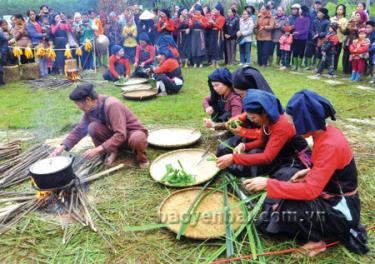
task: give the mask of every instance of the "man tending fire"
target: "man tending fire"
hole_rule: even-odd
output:
[[[71,93],[69,97],[84,113],[83,117],[79,124],[75,127],[58,148],[56,148],[50,156],[56,156],[61,154],[64,150],[68,151],[74,147],[82,138],[89,134],[93,141],[95,147],[86,151],[83,155],[84,158],[91,159],[98,155],[107,154],[106,164],[111,165],[118,158],[119,151],[129,149],[134,151],[136,160],[140,168],[146,168],[150,165],[145,152],[147,147],[147,139],[148,133],[146,129],[139,120],[124,104],[114,97],[107,97],[103,95],[98,95],[92,83],[81,83]]]

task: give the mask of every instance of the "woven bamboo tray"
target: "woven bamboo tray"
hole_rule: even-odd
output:
[[[129,79],[123,83],[121,83],[117,81],[114,84],[117,86],[123,86],[136,85],[140,84],[147,83],[149,80],[145,78],[131,78]]]
[[[139,101],[147,100],[155,98],[157,95],[157,91],[153,90],[135,90],[137,91],[132,91],[124,92],[123,95],[124,99]]]
[[[125,86],[124,86],[120,89],[124,92],[134,91],[143,90],[149,90],[153,88],[151,84],[145,83],[144,84],[140,84]]]
[[[152,163],[150,167],[150,174],[153,179],[158,182],[165,185],[170,186],[166,183],[160,181],[166,173],[166,165],[170,163],[173,167],[178,168],[178,159],[181,163],[186,172],[192,175],[196,179],[194,184],[183,186],[187,187],[201,184],[209,180],[214,177],[219,171],[218,167],[216,167],[216,163],[212,161],[207,161],[207,157],[216,157],[213,153],[207,152],[206,154],[206,150],[200,149],[181,149],[166,153],[156,158]]]
[[[197,218],[193,218],[186,230],[184,236],[189,238],[201,240],[212,239],[225,236],[224,207],[224,195],[222,191],[217,191],[210,194],[203,199],[195,211]],[[177,223],[183,221],[183,217],[187,212],[191,204],[202,188],[196,187],[176,191],[170,194],[161,204],[158,211],[159,218],[162,223],[169,224],[167,228],[173,232],[178,233],[180,229],[181,223]],[[232,227],[234,231],[238,229],[243,222],[244,219],[239,200],[234,196],[228,193],[228,203],[230,210]],[[213,189],[207,188],[202,196],[202,197]]]
[[[151,146],[155,146],[155,147],[172,149],[186,147],[190,146],[198,142],[201,138],[201,133],[198,129],[179,127],[167,127],[163,128],[157,129],[150,131],[148,138],[148,142]]]

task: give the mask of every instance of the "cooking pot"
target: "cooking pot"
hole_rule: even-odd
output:
[[[60,189],[69,184],[76,178],[72,167],[73,159],[69,157],[60,156],[56,157],[52,157],[40,160],[35,163],[31,166],[29,170],[30,174],[34,181],[34,182],[39,189]]]

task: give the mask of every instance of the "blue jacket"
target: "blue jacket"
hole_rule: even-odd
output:
[[[41,43],[44,37],[42,33],[37,32],[36,27],[32,24],[34,23],[28,22],[27,25],[27,31],[32,42],[32,45],[35,46]]]
[[[313,21],[313,25],[311,29],[311,34],[313,38],[317,34],[319,39],[325,38],[328,32],[330,24],[330,22],[328,19],[318,20],[320,19],[316,19]]]

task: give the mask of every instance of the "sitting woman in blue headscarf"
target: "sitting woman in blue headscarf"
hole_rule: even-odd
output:
[[[123,48],[122,47],[118,45],[114,45],[112,48],[112,54],[109,59],[109,69],[103,74],[103,78],[106,80],[111,81],[116,81],[121,79],[128,78],[130,74],[130,65],[128,59],[124,58],[125,53]]]
[[[212,118],[208,119],[205,119],[205,128],[211,128],[220,129],[225,128],[225,123],[223,128],[223,123],[227,122],[230,118],[238,115],[242,113],[242,102],[240,97],[233,91],[232,84],[232,75],[230,71],[226,68],[218,68],[208,76],[208,84],[210,91],[211,95],[205,98],[203,102],[203,107],[205,111]]]
[[[177,59],[173,56],[171,52],[167,47],[159,48],[159,53],[157,57],[160,63],[158,67],[153,67],[152,72],[154,73],[154,77],[156,81],[156,86],[158,90],[158,96],[165,96],[170,94],[174,94],[178,93],[181,89],[183,85],[183,80],[181,68]]]
[[[154,61],[155,55],[155,49],[151,43],[148,35],[144,32],[139,35],[138,43],[139,42],[136,48],[135,60],[134,67],[135,65],[135,70],[131,77],[135,77],[146,78],[149,76],[146,72],[146,70],[150,68],[152,65]]]
[[[178,61],[180,56],[177,45],[172,36],[170,35],[162,35],[157,41],[156,45],[158,49],[159,51],[159,49],[167,47],[171,52],[174,57],[175,57]]]
[[[357,254],[363,254],[368,251],[366,230],[360,223],[360,201],[357,189],[358,185],[357,170],[352,151],[347,140],[340,130],[331,125],[326,125],[326,118],[334,120],[336,111],[328,100],[316,93],[308,90],[302,90],[294,95],[288,103],[286,110],[290,120],[294,124],[297,134],[305,136],[313,136],[314,146],[312,153],[312,168],[296,172],[289,182],[258,177],[244,181],[246,188],[251,191],[259,191],[266,190],[268,199],[281,199],[279,203],[272,207],[266,207],[257,223],[257,227],[263,232],[270,235],[288,235],[293,238],[297,238],[306,243],[302,248],[306,254],[311,257],[325,250],[325,242],[340,240],[348,249]]]
[[[278,98],[267,92],[256,90],[252,90],[247,93],[243,100],[243,107],[247,115],[247,118],[261,127],[262,135],[259,139],[246,143],[241,143],[235,148],[237,152],[219,157],[217,161],[217,166],[221,169],[227,168],[232,173],[237,176],[244,177],[251,177],[259,175],[270,175],[278,179],[289,180],[292,174],[298,170],[307,168],[309,165],[309,160],[306,154],[309,149],[306,141],[302,136],[297,136],[294,127],[288,121]]]

